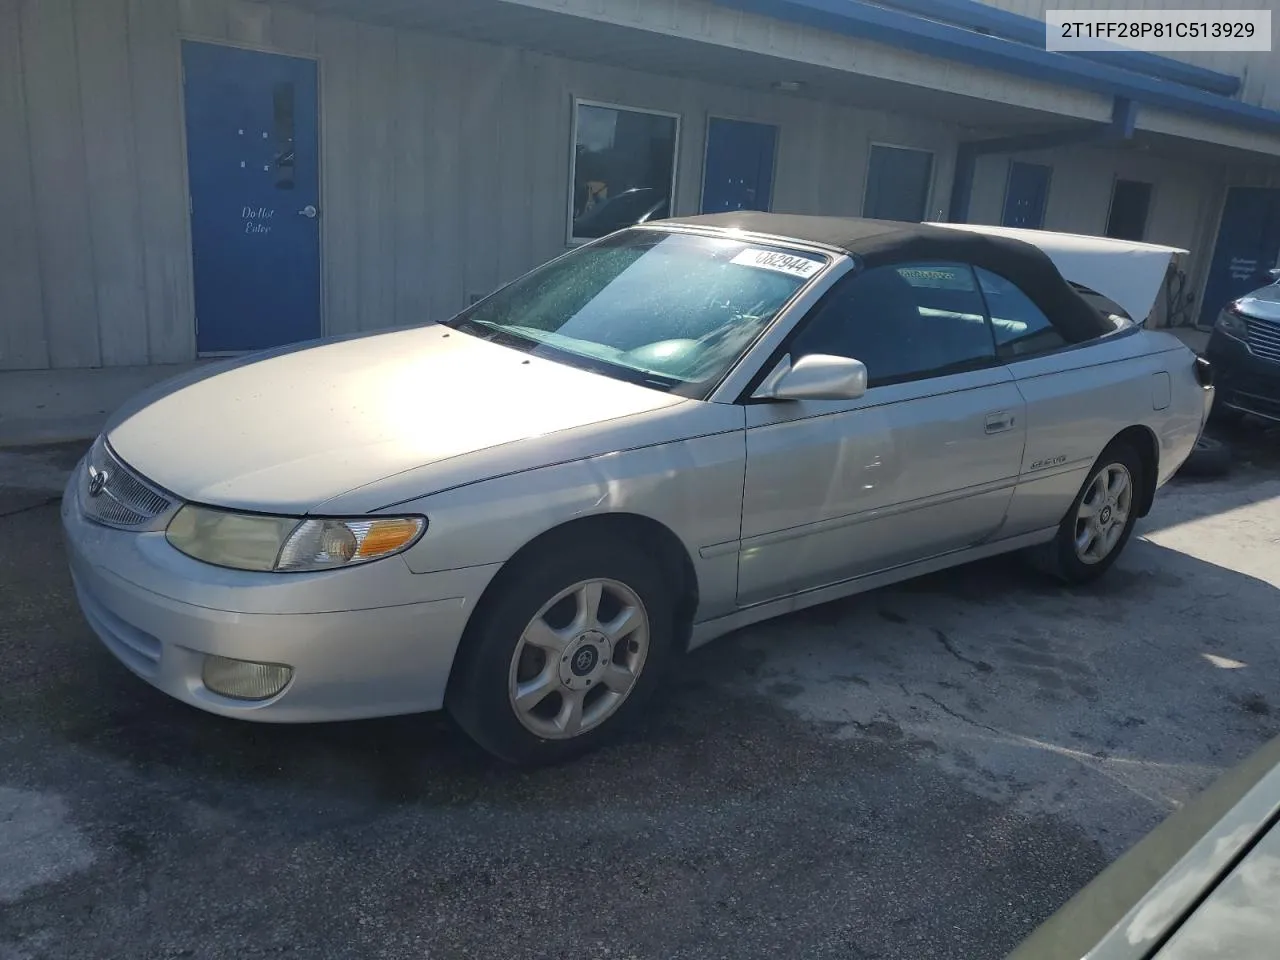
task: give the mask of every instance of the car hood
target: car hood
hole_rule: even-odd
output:
[[[1235,301],[1237,308],[1251,316],[1274,321],[1280,321],[1280,285],[1272,284],[1253,291]]]
[[[530,355],[437,325],[320,342],[205,368],[167,382],[135,398],[114,416],[107,429],[107,441],[123,460],[154,483],[187,500],[238,509],[303,514],[337,495],[399,473],[493,447],[680,404],[681,398]]]

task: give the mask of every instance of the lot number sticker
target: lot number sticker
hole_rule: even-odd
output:
[[[822,270],[823,262],[801,256],[760,249],[747,248],[733,258],[732,263],[771,270],[807,279]]]

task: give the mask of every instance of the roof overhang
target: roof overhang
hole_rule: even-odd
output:
[[[1114,65],[1046,50],[1041,46],[1026,44],[858,0],[716,0],[722,4],[769,17],[836,33],[851,35],[953,61],[992,68],[1024,78],[1056,82],[1069,87],[1131,99],[1139,103],[1205,119],[1268,132],[1280,132],[1280,113],[1190,86],[1136,73]]]
[[[733,87],[773,93],[775,81],[801,80],[803,97],[938,119],[988,136],[1051,129],[1066,123],[1107,124],[1118,96],[1136,104],[1135,128],[1140,134],[1150,123],[1164,135],[1197,137],[1270,156],[1280,155],[1280,114],[1222,96],[1226,75],[1189,68],[1178,83],[1115,66],[1115,54],[1104,54],[1105,63],[1039,47],[961,26],[858,0],[680,0],[679,4],[621,0],[325,0],[291,0],[320,14],[345,16],[360,21],[413,28],[659,74],[692,77]],[[927,6],[926,0],[882,0],[899,5]],[[946,0],[948,8],[971,0]]]
[[[880,5],[895,8],[973,31],[1042,48],[1046,40],[1046,26],[1044,20],[1013,13],[979,0],[879,0]],[[1171,81],[1225,96],[1238,94],[1242,84],[1241,77],[1141,51],[1072,52],[1067,55],[1124,69],[1136,73]]]

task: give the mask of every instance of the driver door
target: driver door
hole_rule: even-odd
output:
[[[873,268],[843,279],[801,323],[783,350],[794,359],[807,354],[832,354],[861,360],[868,368],[869,390],[857,400],[750,402],[746,409],[747,455],[738,592],[739,605],[759,603],[968,547],[996,535],[1004,519],[1018,475],[1025,440],[1024,403],[1009,371],[997,361],[986,310],[969,265],[927,263]]]

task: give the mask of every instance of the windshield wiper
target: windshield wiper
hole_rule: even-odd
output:
[[[535,342],[541,342],[540,340],[509,326],[491,321],[470,317],[463,320],[461,325],[483,328],[491,334],[480,338],[488,341],[494,340],[495,336],[506,335],[515,336]]]

